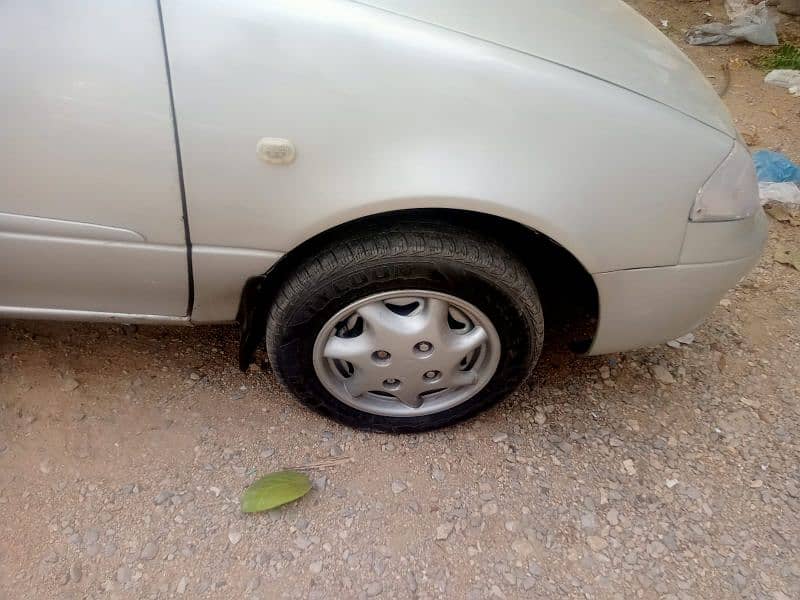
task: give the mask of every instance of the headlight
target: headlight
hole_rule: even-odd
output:
[[[736,141],[731,152],[698,192],[690,217],[692,221],[725,221],[743,219],[752,216],[759,206],[758,183],[754,165],[748,149],[742,143]]]

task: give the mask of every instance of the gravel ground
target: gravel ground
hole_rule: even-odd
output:
[[[306,410],[279,388],[267,367],[236,368],[237,332],[230,328],[175,329],[22,322],[0,323],[0,598],[665,598],[800,598],[800,404],[800,273],[770,259],[778,243],[800,245],[800,228],[773,222],[769,247],[757,269],[726,297],[690,343],[591,359],[573,357],[550,344],[533,381],[503,405],[459,427],[418,436],[397,436],[351,431]],[[751,126],[763,145],[799,154],[800,106],[760,84],[762,74],[745,63],[735,71],[727,99],[741,124]],[[287,467],[307,468],[315,484],[311,493],[296,504],[260,515],[242,515],[238,508],[239,493],[260,474]],[[676,33],[720,3],[632,2],[654,21],[669,17]],[[749,47],[691,50],[707,74],[718,73],[720,61],[755,52]]]

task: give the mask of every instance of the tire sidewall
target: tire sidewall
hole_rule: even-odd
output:
[[[502,278],[492,279],[487,273],[453,261],[397,257],[383,260],[378,264],[361,264],[339,270],[298,298],[295,306],[287,307],[274,356],[269,357],[283,383],[307,405],[339,420],[358,427],[393,432],[418,431],[440,427],[462,420],[486,408],[510,393],[526,380],[538,358],[542,342],[541,325],[531,312],[541,311],[533,285],[531,298],[520,298],[516,288],[504,284]],[[501,342],[500,359],[495,373],[486,386],[470,399],[445,411],[417,417],[391,417],[363,412],[344,403],[331,394],[320,381],[313,366],[313,350],[318,334],[333,315],[344,308],[370,295],[398,290],[424,290],[450,294],[473,304],[489,318],[497,331]]]

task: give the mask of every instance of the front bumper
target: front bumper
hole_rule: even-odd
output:
[[[757,264],[766,241],[768,225],[764,213],[760,208],[752,218],[739,221],[716,223],[689,223],[679,263],[673,266],[634,269],[593,274],[599,297],[600,315],[596,335],[588,353],[592,355],[619,352],[656,344],[673,339],[695,328],[713,309],[723,295]]]

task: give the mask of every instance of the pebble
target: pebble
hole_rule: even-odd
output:
[[[381,582],[377,581],[368,584],[365,589],[367,597],[375,597],[379,595],[383,592],[383,586]]]
[[[407,489],[407,485],[402,481],[398,480],[394,480],[391,484],[391,489],[394,494],[398,494],[401,493]]]
[[[488,516],[492,516],[498,513],[498,507],[497,503],[493,501],[489,501],[482,506],[481,511],[484,515]]]
[[[495,433],[492,437],[492,441],[495,443],[505,442],[508,438],[508,433],[499,432]]]
[[[452,532],[454,528],[454,523],[445,523],[438,526],[436,532],[436,540],[440,541],[447,540]]]
[[[80,564],[74,562],[69,569],[69,578],[72,583],[80,583],[82,576],[82,570]]]
[[[239,543],[242,538],[242,532],[237,529],[230,529],[228,532],[228,539],[230,543],[234,546]]]
[[[512,550],[521,558],[526,558],[530,556],[534,552],[534,548],[530,542],[523,538],[518,538],[512,542]]]
[[[176,586],[176,593],[180,595],[184,594],[187,588],[188,581],[186,577],[185,576],[181,577],[181,578]]]
[[[154,499],[153,504],[160,505],[171,499],[175,494],[174,492],[167,490],[162,490]]]
[[[322,561],[313,561],[309,566],[309,571],[313,574],[317,575],[321,573],[323,568],[323,564]]]
[[[85,546],[89,546],[94,545],[99,541],[100,533],[96,528],[90,528],[84,533],[83,538],[83,542]]]
[[[158,550],[158,546],[152,541],[146,543],[142,549],[140,554],[140,558],[144,560],[152,560],[156,555]]]
[[[648,544],[647,549],[649,555],[654,558],[658,558],[662,556],[667,550],[665,545],[659,541],[654,541]]]
[[[653,376],[658,382],[666,385],[670,385],[675,383],[674,376],[662,365],[657,364],[650,367],[650,370]]]
[[[606,518],[608,522],[611,526],[615,526],[619,524],[619,515],[617,510],[612,508],[606,513]]]
[[[592,535],[587,537],[587,541],[590,547],[593,551],[598,552],[603,550],[607,548],[608,544],[606,540],[598,536]]]
[[[260,453],[260,457],[263,458],[271,458],[275,453],[275,449],[273,448],[264,448]]]
[[[534,422],[539,425],[542,425],[546,423],[547,419],[547,418],[546,414],[542,411],[537,409],[535,412],[534,417]]]
[[[124,584],[130,582],[132,577],[132,571],[128,566],[124,565],[119,567],[116,573],[116,579],[118,583]]]
[[[75,379],[71,377],[64,378],[64,380],[60,389],[65,392],[69,392],[73,391],[79,387],[80,383]]]

